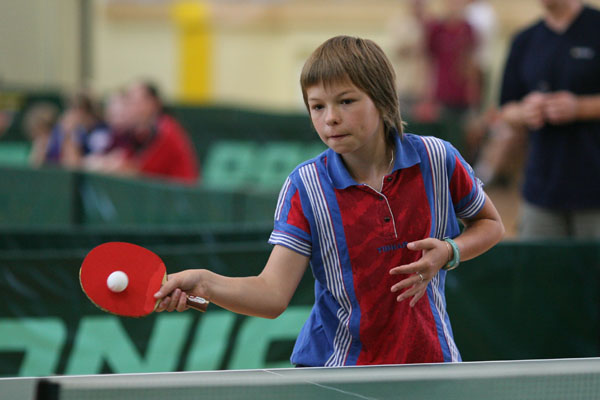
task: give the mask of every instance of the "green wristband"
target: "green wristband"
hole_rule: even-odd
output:
[[[450,238],[444,238],[444,242],[445,241],[450,244],[453,250],[453,257],[442,269],[449,271],[455,269],[460,263],[460,252],[458,247],[456,243]]]

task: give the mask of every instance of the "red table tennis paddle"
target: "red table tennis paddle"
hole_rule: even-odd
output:
[[[85,258],[82,264],[79,275],[82,289],[91,301],[102,310],[118,315],[130,317],[143,317],[153,312],[160,303],[153,296],[167,279],[166,267],[158,255],[149,250],[131,243],[119,242],[109,242],[100,245],[91,250]],[[209,302],[203,298],[195,296],[188,296],[187,305],[202,312],[206,311]]]

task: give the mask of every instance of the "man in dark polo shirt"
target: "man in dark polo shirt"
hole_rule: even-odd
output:
[[[505,68],[501,94],[502,113],[506,120],[513,125],[528,130],[529,146],[523,190],[524,203],[522,209],[520,233],[523,238],[563,237],[600,238],[600,11],[583,4],[580,0],[540,0],[545,10],[543,19],[517,34],[513,40]]]

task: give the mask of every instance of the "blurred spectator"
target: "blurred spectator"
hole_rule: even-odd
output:
[[[476,44],[474,58],[481,87],[481,104],[479,112],[473,112],[465,122],[464,156],[471,162],[478,163],[480,173],[479,178],[486,182],[508,184],[515,176],[520,167],[521,151],[515,148],[521,136],[501,119],[497,109],[489,107],[494,101],[496,95],[493,90],[492,79],[493,56],[497,41],[498,27],[496,12],[488,0],[469,0],[465,10],[465,18],[474,31],[476,38]],[[509,161],[514,162],[508,166]]]
[[[520,177],[527,144],[525,131],[506,122],[499,110],[493,108],[479,116],[470,120],[468,127],[468,140],[476,140],[476,144],[467,142],[467,148],[478,148],[478,156],[474,168],[476,176],[487,186],[493,185],[506,188],[513,187]]]
[[[487,0],[469,0],[465,10],[465,18],[474,31],[476,39],[476,44],[474,56],[479,74],[481,97],[480,103],[485,107],[492,103],[496,103],[494,90],[492,90],[496,85],[492,85],[492,71],[494,64],[494,54],[497,50],[498,36],[498,21],[496,12],[491,3]]]
[[[474,58],[485,76],[488,72],[492,65],[493,59],[494,42],[496,41],[498,32],[498,25],[496,13],[493,6],[486,0],[469,0],[465,8],[465,16],[466,20],[473,30],[476,37],[476,44]]]
[[[600,238],[600,151],[600,11],[584,5],[578,0],[540,0],[544,8],[544,18],[517,34],[513,40],[504,73],[501,98],[503,117],[514,126],[528,131],[529,146],[523,190],[524,203],[521,210],[520,235],[524,238],[563,237]]]
[[[128,101],[127,92],[124,90],[118,90],[109,97],[106,103],[104,114],[105,120],[109,130],[111,133],[111,146],[118,146],[118,143],[125,138],[133,127],[133,123],[128,106]]]
[[[170,115],[165,112],[162,101],[155,86],[147,82],[137,82],[128,89],[126,97],[121,99],[114,98],[112,106],[107,109],[115,140],[109,158],[113,163],[112,167],[107,167],[105,171],[123,174],[136,175],[141,175],[172,180],[190,184],[197,183],[199,175],[196,155],[193,144],[182,126]]]
[[[393,61],[397,79],[397,90],[399,95],[400,107],[403,113],[411,114],[413,106],[423,99],[426,87],[427,75],[427,63],[424,46],[424,34],[423,27],[420,20],[418,20],[414,14],[403,12],[391,17],[388,28],[394,44]]]
[[[109,132],[100,115],[97,106],[89,95],[82,93],[78,93],[72,98],[68,107],[61,116],[59,122],[54,129],[51,136],[46,156],[47,161],[71,168],[81,167],[83,157],[93,154],[100,154],[106,151],[110,142]]]
[[[468,110],[478,105],[480,100],[480,76],[475,58],[476,40],[475,33],[465,18],[465,12],[466,0],[444,0],[444,14],[442,18],[434,18],[427,15],[425,8],[425,0],[412,0],[414,16],[421,21],[425,35],[424,40],[425,51],[429,58],[429,87],[422,102],[413,111],[416,118],[422,121],[431,121],[439,118],[441,112],[448,112],[450,116],[462,119]]]
[[[29,157],[30,164],[35,167],[41,167],[46,161],[46,157],[51,136],[58,119],[59,112],[58,108],[54,104],[41,102],[33,105],[26,113],[23,120],[24,129],[31,142],[31,149]]]
[[[104,118],[109,132],[110,142],[106,150],[106,152],[87,156],[84,160],[84,166],[85,170],[109,173],[116,173],[126,169],[127,155],[135,151],[135,146],[134,139],[131,132],[133,128],[133,123],[128,107],[127,94],[125,90],[118,90],[107,99],[104,109]]]

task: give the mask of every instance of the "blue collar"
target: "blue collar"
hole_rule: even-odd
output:
[[[326,152],[327,160],[327,168],[328,174],[333,184],[336,189],[344,189],[350,186],[359,185],[350,175],[343,162],[341,156],[328,148]],[[397,134],[395,137],[395,145],[396,149],[394,157],[395,160],[392,172],[400,169],[407,168],[421,162],[420,156],[406,136],[401,140]]]

